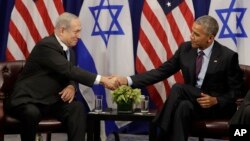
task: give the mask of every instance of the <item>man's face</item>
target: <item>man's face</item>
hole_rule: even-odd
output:
[[[192,27],[192,32],[190,36],[192,47],[195,48],[205,49],[210,45],[213,40],[213,35],[209,35],[206,33],[205,32],[202,26],[196,23],[194,23]]]
[[[80,39],[81,24],[79,20],[80,19],[75,19],[71,21],[70,26],[68,29],[62,29],[61,33],[62,37],[62,41],[69,47],[74,47],[77,43],[79,37]]]

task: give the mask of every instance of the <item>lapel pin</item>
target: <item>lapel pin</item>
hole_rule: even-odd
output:
[[[214,63],[217,63],[217,60],[214,60]]]

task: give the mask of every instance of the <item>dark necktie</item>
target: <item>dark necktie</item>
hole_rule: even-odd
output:
[[[202,62],[204,53],[205,52],[201,51],[198,53],[198,55],[196,59],[196,79],[197,79],[200,72],[202,66]]]

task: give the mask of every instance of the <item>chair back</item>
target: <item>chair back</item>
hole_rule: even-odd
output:
[[[9,97],[12,91],[16,81],[19,75],[23,69],[24,65],[25,65],[25,61],[23,60],[18,60],[20,61],[1,62],[0,63],[0,98],[4,98]]]
[[[243,73],[243,78],[244,84],[243,93],[242,97],[244,97],[248,90],[250,90],[250,66],[244,65],[240,65],[240,67]]]

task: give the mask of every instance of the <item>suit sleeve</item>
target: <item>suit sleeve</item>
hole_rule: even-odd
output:
[[[229,103],[230,105],[234,104],[235,101],[238,96],[241,95],[241,91],[243,82],[242,76],[242,72],[239,66],[238,58],[238,54],[236,53],[234,53],[229,63],[229,67],[227,69],[227,79],[228,87],[229,91],[226,93],[218,97],[217,98],[218,102],[220,107],[224,107],[228,105]]]
[[[171,58],[167,61],[162,64],[162,65],[155,69],[150,70],[143,73],[131,76],[133,83],[132,87],[143,87],[152,84],[156,83],[165,79],[169,77],[174,74],[180,70],[180,60],[179,62],[181,49],[181,46],[175,53],[172,58]]]
[[[79,68],[77,67],[66,59],[63,53],[50,46],[45,44],[38,47],[34,51],[38,53],[32,53],[37,55],[32,57],[35,61],[39,62],[40,65],[54,71],[55,72],[64,76],[70,80],[72,80],[80,83],[87,86],[91,86],[93,85],[97,75],[95,74]]]
[[[71,50],[70,53],[70,62],[74,65],[76,65],[75,55],[75,51],[74,53],[73,49],[69,49]],[[74,80],[70,80],[69,83],[69,85],[73,85],[76,91],[77,89],[77,84]]]

